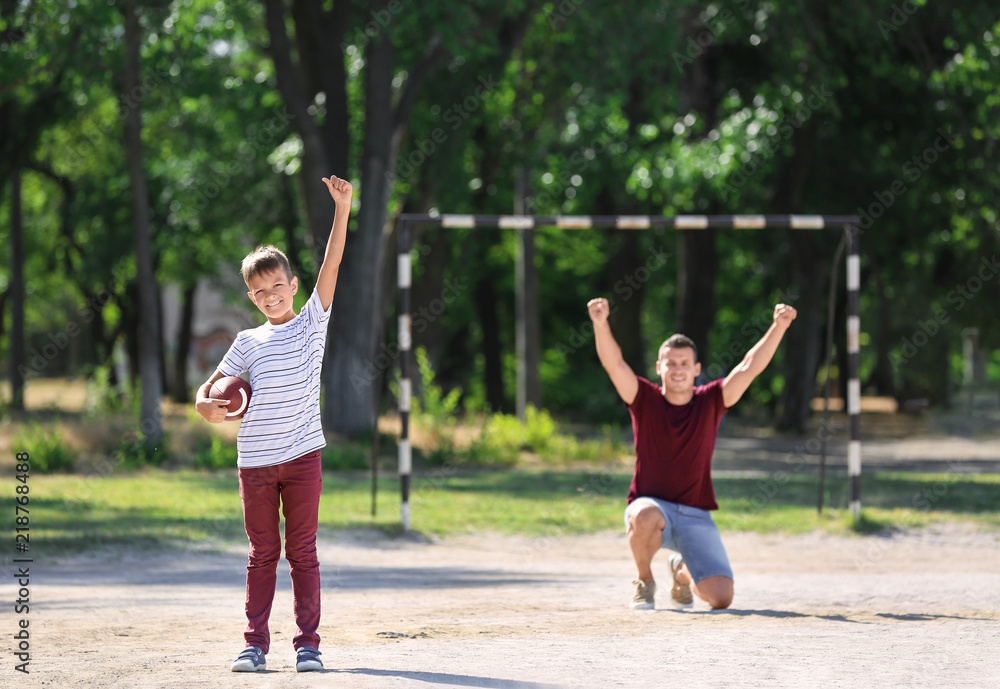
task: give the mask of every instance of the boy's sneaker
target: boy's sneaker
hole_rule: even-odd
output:
[[[305,672],[325,669],[319,658],[321,654],[318,650],[310,646],[304,646],[297,649],[296,672]]]
[[[632,582],[636,587],[636,592],[630,604],[630,608],[634,610],[651,610],[655,608],[654,598],[656,589],[655,581],[647,582],[638,579]]]
[[[693,596],[689,584],[681,585],[676,582],[675,575],[677,571],[683,563],[682,556],[676,553],[669,557],[669,562],[672,580],[671,599],[671,604],[676,608],[689,608],[693,607]]]
[[[248,646],[237,657],[231,666],[231,671],[236,672],[255,672],[266,668],[265,654],[259,647],[253,646]]]

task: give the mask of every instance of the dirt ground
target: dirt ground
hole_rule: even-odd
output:
[[[632,567],[623,533],[549,539],[500,537],[394,538],[362,531],[321,540],[324,585],[323,652],[327,671],[300,675],[294,672],[290,586],[283,560],[272,618],[272,645],[266,673],[232,674],[227,667],[242,645],[245,552],[236,546],[225,552],[135,553],[116,551],[31,566],[31,675],[14,672],[12,633],[15,622],[7,607],[3,615],[4,655],[0,686],[152,688],[167,687],[501,687],[513,689],[568,687],[1000,687],[1000,534],[957,524],[878,537],[724,535],[736,575],[736,597],[731,610],[714,612],[700,601],[691,611],[672,611],[661,593],[657,611],[630,611]],[[668,576],[664,556],[656,562],[661,582]]]

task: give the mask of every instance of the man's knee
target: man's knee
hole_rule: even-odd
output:
[[[638,510],[630,516],[629,523],[629,532],[640,533],[647,533],[653,531],[662,531],[665,527],[665,522],[662,515],[658,509],[651,505],[646,505]]]
[[[733,597],[732,590],[728,594],[719,596],[717,598],[710,602],[711,607],[718,610],[727,609],[731,605]]]
[[[702,580],[697,585],[697,591],[700,597],[704,600],[714,609],[726,609],[731,605],[734,594],[733,581],[727,577],[721,576],[713,576]]]

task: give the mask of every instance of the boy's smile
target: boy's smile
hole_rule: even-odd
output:
[[[277,269],[268,272],[258,273],[250,278],[248,296],[257,307],[268,319],[269,323],[275,325],[288,322],[296,315],[293,309],[293,298],[297,291],[297,278],[293,277],[289,279],[282,270]]]

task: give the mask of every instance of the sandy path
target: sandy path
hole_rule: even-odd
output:
[[[632,572],[623,534],[537,540],[501,537],[417,541],[357,533],[322,540],[324,570],[323,673],[297,675],[293,668],[291,602],[286,566],[282,562],[272,622],[272,646],[266,674],[230,674],[228,664],[242,645],[243,552],[140,556],[121,553],[32,566],[32,659],[29,677],[13,670],[11,633],[15,621],[8,608],[3,614],[4,664],[0,671],[1,687],[298,687],[661,687],[671,685],[715,687],[1000,687],[1000,532],[983,533],[958,525],[881,537],[849,538],[815,534],[794,537],[724,534],[736,572],[737,593],[732,610],[713,613],[700,601],[692,611],[629,612]]]

